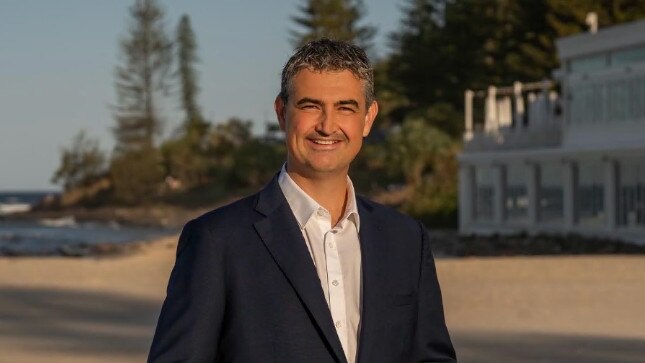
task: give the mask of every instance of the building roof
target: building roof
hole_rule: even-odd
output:
[[[612,26],[599,29],[597,33],[585,32],[557,39],[556,44],[557,49],[560,59],[569,59],[581,56],[590,55],[615,49],[619,49],[641,44],[645,45],[645,20],[641,20]]]

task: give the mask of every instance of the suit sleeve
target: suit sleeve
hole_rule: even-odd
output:
[[[148,363],[167,363],[174,362],[197,363],[211,363],[216,361],[219,337],[225,309],[223,252],[221,244],[213,239],[209,230],[198,220],[193,220],[184,227],[178,243],[176,261],[169,280],[166,299],[163,304],[148,359]]]
[[[419,224],[421,229],[422,249],[422,256],[418,295],[419,300],[416,339],[416,348],[413,362],[417,363],[446,362],[456,362],[456,354],[449,335],[445,321],[441,293],[437,277],[435,265],[430,245],[430,240],[427,232],[423,225]]]

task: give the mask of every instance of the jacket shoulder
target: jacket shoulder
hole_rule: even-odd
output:
[[[417,232],[423,225],[416,219],[393,208],[371,200],[362,196],[357,196],[357,203],[367,210],[372,212],[373,215],[386,225],[393,226],[398,229],[402,229]]]
[[[257,216],[255,209],[258,194],[257,193],[238,200],[226,205],[217,208],[203,214],[187,223],[193,225],[200,226],[209,230],[220,230],[224,228],[228,229],[235,226],[250,224],[254,223]]]

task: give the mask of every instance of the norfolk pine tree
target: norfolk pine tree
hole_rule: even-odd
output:
[[[304,30],[302,31],[292,31],[292,43],[296,46],[300,46],[312,40],[319,39],[323,37],[353,42],[365,49],[369,49],[371,45],[371,41],[375,33],[375,28],[371,26],[361,25],[359,23],[365,11],[362,0],[307,0],[298,7],[300,14],[292,17],[292,20]]]
[[[197,72],[194,65],[199,61],[197,54],[197,44],[195,35],[191,25],[189,15],[183,15],[180,20],[176,33],[176,37],[177,57],[178,65],[176,74],[179,78],[181,93],[181,104],[185,114],[185,122],[184,127],[186,132],[194,131],[202,134],[206,131],[207,125],[203,118],[196,99],[199,92],[199,87],[197,83]]]
[[[168,90],[168,73],[172,61],[171,42],[165,33],[163,21],[164,13],[155,0],[137,0],[130,10],[131,20],[128,35],[120,44],[123,59],[123,63],[116,68],[116,80],[117,104],[115,117],[117,125],[113,130],[116,138],[115,152],[110,169],[115,195],[119,201],[131,204],[150,200],[154,197],[163,178],[163,172],[160,155],[155,144],[155,137],[161,133],[161,122],[157,108],[157,99]]]
[[[178,137],[167,142],[162,147],[169,174],[181,181],[184,187],[191,187],[200,184],[206,175],[209,167],[208,158],[206,154],[206,147],[209,129],[209,125],[204,119],[197,103],[197,96],[199,92],[199,87],[197,83],[197,73],[195,66],[199,59],[197,55],[197,44],[194,32],[191,27],[190,18],[186,15],[182,15],[175,36],[177,64],[175,75],[178,79],[180,91],[180,101],[185,117]]]

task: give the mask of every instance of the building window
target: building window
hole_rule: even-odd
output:
[[[609,109],[609,121],[622,121],[626,119],[628,115],[629,107],[630,92],[628,81],[626,80],[619,80],[612,82],[608,85],[609,89],[609,99],[607,100]]]
[[[613,104],[608,101],[610,96],[620,96],[620,90],[616,87],[612,88],[607,84],[601,83],[583,82],[572,86],[571,93],[571,108],[569,122],[575,124],[584,124],[606,122],[610,117],[611,111],[608,106]]]
[[[645,78],[635,78],[633,79],[621,79],[604,82],[584,82],[572,85],[569,122],[574,124],[605,123],[620,121],[632,121],[641,120],[644,114]]]
[[[561,163],[552,162],[540,165],[538,192],[538,209],[539,221],[545,223],[561,222],[563,219],[563,168]]]
[[[607,66],[607,54],[601,54],[597,55],[576,58],[569,61],[569,72],[583,72],[594,71],[608,67]]]
[[[598,227],[603,226],[605,221],[604,204],[604,179],[603,164],[600,162],[580,162],[578,165],[576,192],[577,219],[579,226]]]
[[[645,61],[645,47],[639,47],[612,52],[611,57],[611,66],[620,66]]]
[[[629,100],[629,118],[632,120],[638,120],[643,114],[643,88],[645,85],[645,81],[638,78],[636,78],[629,81],[629,91],[630,95]]]
[[[588,112],[591,112],[587,116],[591,121],[597,123],[602,122],[608,119],[607,95],[609,87],[605,84],[590,84],[586,86],[590,89],[590,94],[587,100],[587,105],[586,105]]]
[[[617,215],[618,221],[618,225],[624,227],[645,227],[645,161],[641,160],[626,160],[619,163],[618,204],[618,211]]]
[[[600,96],[593,85],[588,83],[584,83],[575,86],[571,91],[571,103],[570,101],[571,108],[569,122],[575,124],[588,123],[593,121],[597,121],[598,114],[595,109],[598,103],[594,103],[594,99]]]
[[[483,166],[477,166],[475,169],[475,205],[474,216],[476,221],[491,222],[493,217],[493,206],[494,184],[493,171],[491,167]]]
[[[527,166],[519,163],[508,164],[506,168],[506,185],[504,205],[505,210],[504,214],[509,222],[516,223],[526,221],[528,209],[527,177],[528,173]]]

